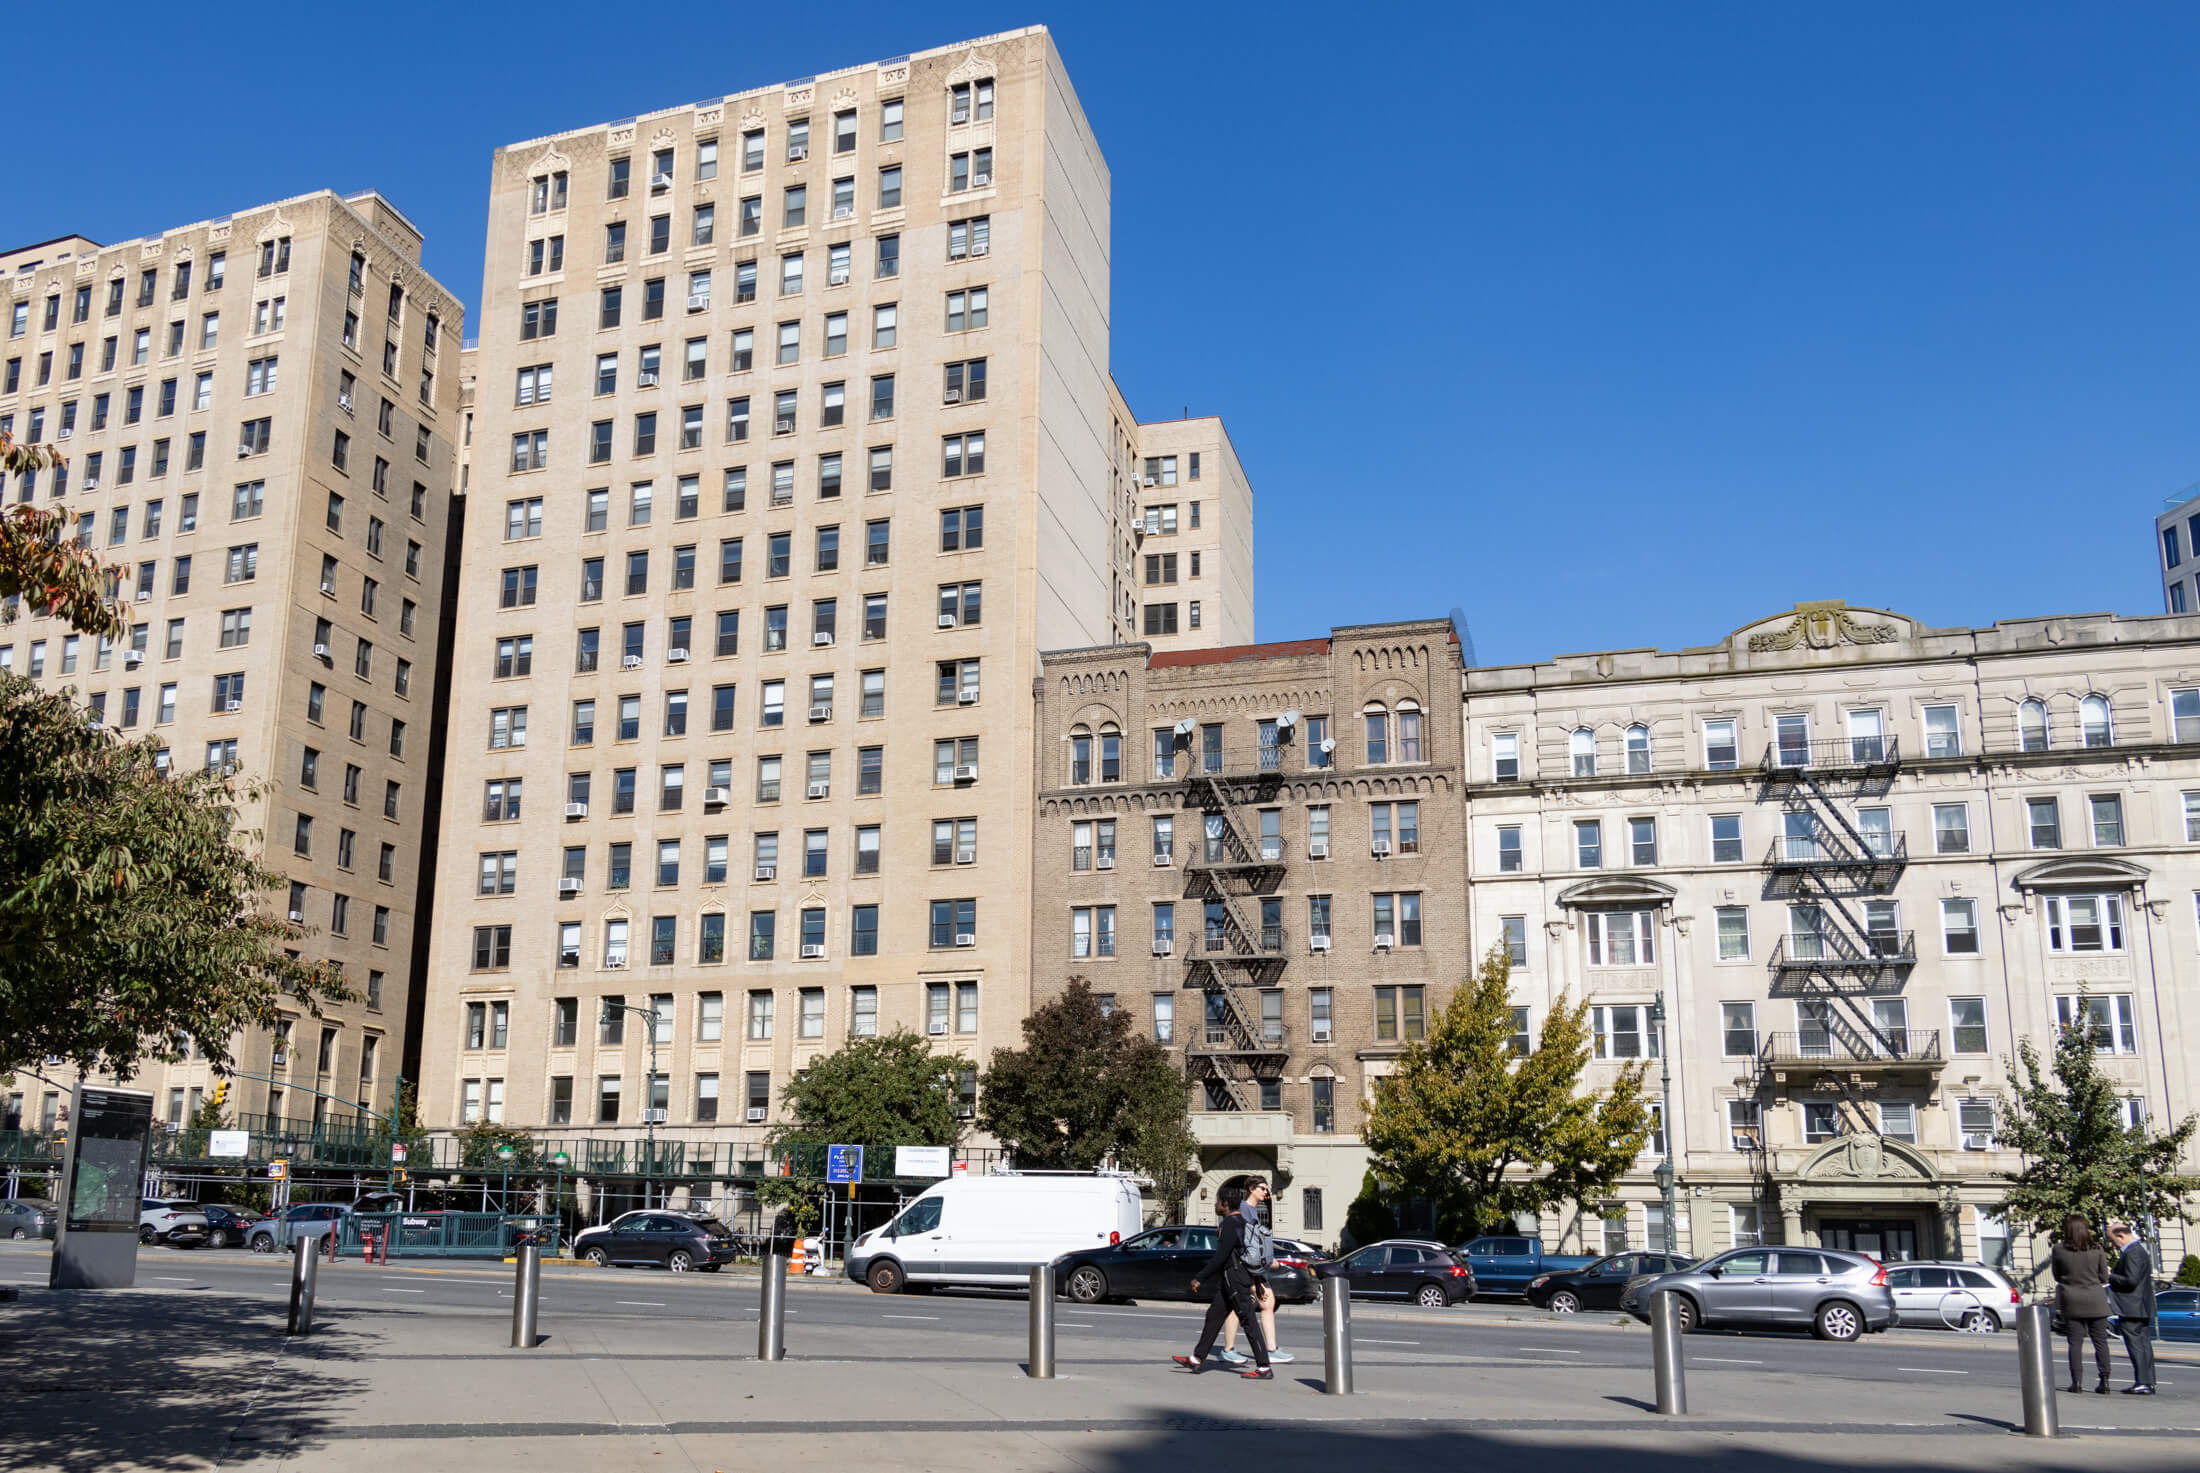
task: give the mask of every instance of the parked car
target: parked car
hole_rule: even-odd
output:
[[[294,1203],[252,1225],[246,1232],[245,1245],[255,1252],[268,1253],[290,1247],[298,1238],[318,1238],[338,1229],[338,1225],[349,1209],[340,1203]]]
[[[1315,1264],[1327,1261],[1328,1255],[1317,1245],[1300,1240],[1277,1237],[1272,1240],[1278,1258],[1287,1257],[1306,1264]]]
[[[1883,1331],[1895,1322],[1896,1312],[1885,1269],[1869,1256],[1834,1250],[1753,1247],[1733,1250],[1678,1272],[1635,1279],[1623,1290],[1620,1309],[1647,1323],[1651,1295],[1671,1292],[1684,1330],[1703,1328],[1808,1328],[1821,1339],[1851,1343],[1865,1333]]]
[[[1889,1266],[1884,1273],[1895,1303],[1899,1324],[1905,1328],[1949,1328],[1975,1333],[1992,1333],[2012,1322],[2022,1297],[2006,1277],[1986,1265],[1955,1262],[1919,1261]]]
[[[662,1210],[630,1212],[602,1228],[590,1230],[585,1247],[576,1242],[578,1255],[597,1266],[636,1265],[660,1266],[674,1272],[714,1272],[738,1257],[738,1245],[731,1231],[719,1220]]]
[[[1477,1238],[1451,1251],[1463,1257],[1473,1272],[1480,1294],[1522,1295],[1536,1276],[1585,1268],[1597,1259],[1593,1255],[1547,1255],[1539,1238],[1513,1235],[1492,1235]]]
[[[173,1246],[198,1246],[206,1240],[209,1229],[208,1218],[190,1201],[142,1198],[139,1235],[143,1244],[167,1243]]]
[[[1198,1293],[1190,1288],[1190,1278],[1210,1260],[1216,1249],[1217,1229],[1210,1225],[1171,1225],[1151,1229],[1118,1243],[1078,1250],[1055,1259],[1057,1292],[1076,1302],[1088,1304],[1119,1298],[1203,1301],[1211,1297],[1214,1284],[1206,1282]],[[1276,1263],[1266,1276],[1280,1303],[1309,1303],[1318,1298],[1318,1287],[1303,1255],[1287,1252],[1283,1240],[1275,1241]]]
[[[38,1238],[52,1239],[56,1236],[59,1214],[56,1204],[39,1198],[17,1198],[0,1201],[0,1237],[17,1239]]]
[[[1397,1238],[1369,1245],[1323,1266],[1323,1277],[1348,1281],[1353,1296],[1407,1301],[1425,1307],[1443,1307],[1471,1300],[1478,1290],[1477,1276],[1463,1255],[1437,1242]]]
[[[1685,1255],[1656,1252],[1629,1252],[1599,1258],[1581,1268],[1542,1274],[1530,1281],[1523,1294],[1529,1304],[1561,1314],[1617,1308],[1627,1283],[1637,1277],[1671,1272],[1691,1266],[1695,1260]]]
[[[646,1217],[667,1210],[660,1208],[650,1209],[635,1209],[620,1214],[608,1222],[585,1228],[576,1233],[569,1244],[569,1255],[575,1258],[585,1258],[589,1245],[602,1242],[609,1234],[631,1225]]]
[[[200,1209],[208,1221],[207,1247],[215,1248],[243,1247],[251,1227],[264,1219],[264,1215],[252,1209],[224,1204],[200,1204]]]
[[[2164,1340],[2200,1341],[2200,1289],[2188,1287],[2170,1287],[2159,1290],[2157,1296],[2157,1337]]]
[[[1030,1269],[1080,1250],[1116,1244],[1142,1231],[1140,1190],[1131,1177],[1110,1173],[1003,1173],[980,1177],[949,1177],[928,1188],[885,1225],[859,1236],[846,1254],[846,1275],[881,1293],[898,1293],[907,1285],[1026,1286]]]

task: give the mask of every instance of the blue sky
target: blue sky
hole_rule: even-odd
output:
[[[308,6],[265,28],[188,7],[101,12],[98,65],[80,65],[79,13],[36,5],[11,18],[12,181],[0,228],[10,243],[76,230],[109,241],[319,187],[384,189],[428,232],[428,269],[477,299],[488,158],[496,144],[1034,22],[1052,26],[1114,171],[1114,371],[1140,414],[1222,413],[1257,486],[1259,636],[1293,638],[1339,623],[1465,610],[1485,663],[1612,646],[1700,644],[1800,598],[1843,597],[1947,625],[2058,611],[2159,609],[2149,518],[2165,496],[2200,478],[2193,353],[2200,199],[2194,188],[2200,8],[2170,6],[1893,6],[1247,7],[759,6],[685,11],[387,4],[367,11]],[[229,98],[178,132],[153,95],[215,77]],[[320,108],[329,95],[379,105],[386,128],[349,128]],[[1339,14],[1393,22],[1352,31]]]

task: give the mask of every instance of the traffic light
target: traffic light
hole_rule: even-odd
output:
[[[220,1079],[215,1085],[212,1097],[213,1106],[218,1109],[224,1106],[230,1087],[230,1081],[226,1079]]]

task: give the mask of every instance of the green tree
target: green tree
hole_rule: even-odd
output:
[[[1111,1157],[1122,1167],[1153,1179],[1160,1198],[1173,1210],[1181,1209],[1186,1171],[1198,1150],[1186,1112],[1187,1085],[1184,1074],[1158,1042],[1134,1034],[1131,1016],[1123,1010],[1105,1010],[1085,978],[1073,976],[1062,994],[1036,1009],[1023,1021],[1024,1048],[997,1051],[980,1084],[980,1122],[1019,1165],[1088,1171]]]
[[[0,676],[0,900],[0,1073],[50,1057],[128,1078],[147,1057],[178,1058],[194,1042],[220,1070],[237,1033],[276,1024],[279,1000],[318,1014],[318,1002],[349,996],[323,966],[288,954],[305,933],[281,920],[269,894],[283,880],[238,846],[233,829],[233,805],[253,797],[217,772],[162,772],[153,741],[127,743],[92,725],[82,708],[11,673]]]
[[[62,618],[79,631],[119,639],[130,627],[129,609],[117,596],[118,580],[125,568],[104,566],[88,547],[77,542],[70,532],[72,518],[66,507],[20,504],[0,514],[0,623],[12,622],[21,603],[36,613]],[[66,463],[53,448],[19,443],[0,428],[0,480]]]
[[[1536,1047],[1525,1057],[1514,1055],[1508,959],[1502,946],[1493,948],[1474,978],[1436,1015],[1426,1038],[1405,1050],[1393,1073],[1377,1080],[1374,1104],[1363,1131],[1373,1167],[1396,1194],[1428,1199],[1447,1232],[1469,1233],[1485,1222],[1603,1197],[1632,1165],[1651,1132],[1641,1064],[1624,1067],[1606,1092],[1580,1087],[1591,1048],[1586,1004],[1558,1002],[1548,1012]]]
[[[936,1054],[925,1037],[904,1027],[878,1036],[853,1039],[834,1052],[818,1056],[793,1074],[783,1092],[783,1105],[791,1120],[770,1133],[772,1145],[954,1145],[962,1132],[958,1112],[959,1071],[968,1064],[961,1056]]]
[[[1364,1173],[1361,1191],[1348,1209],[1341,1246],[1354,1247],[1381,1241],[1394,1235],[1396,1230],[1396,1215],[1373,1171]]]
[[[462,1169],[484,1176],[500,1176],[505,1173],[536,1173],[546,1168],[540,1145],[528,1131],[479,1118],[456,1134],[459,1163]],[[507,1147],[513,1152],[508,1164],[500,1152]]]
[[[2175,1283],[2182,1286],[2200,1286],[2200,1254],[2188,1254],[2184,1256],[2175,1279]]]
[[[2013,1226],[2039,1237],[2057,1232],[2065,1215],[2076,1212],[2097,1226],[2115,1217],[2133,1221],[2196,1220],[2187,1204],[2200,1182],[2177,1169],[2200,1119],[2194,1115],[2158,1134],[2145,1125],[2125,1126],[2118,1086],[2097,1069],[2094,1029],[2081,1023],[2058,1030],[2051,1062],[2043,1060],[2031,1039],[2020,1039],[2002,1102],[2001,1144],[2023,1154],[2023,1169],[2000,1174],[2009,1187],[1993,1210]]]

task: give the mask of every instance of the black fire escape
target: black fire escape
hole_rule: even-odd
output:
[[[1280,893],[1285,867],[1282,837],[1261,832],[1259,809],[1274,800],[1283,783],[1279,748],[1263,747],[1251,771],[1227,771],[1220,750],[1190,750],[1188,741],[1179,756],[1186,766],[1181,813],[1194,830],[1180,838],[1187,914],[1179,931],[1185,964],[1183,988],[1199,993],[1202,1014],[1185,1029],[1186,1072],[1208,1093],[1207,1109],[1257,1110],[1260,1082],[1281,1076],[1287,1057],[1287,1037],[1279,1012],[1263,1013],[1263,993],[1279,989],[1287,956]]]

